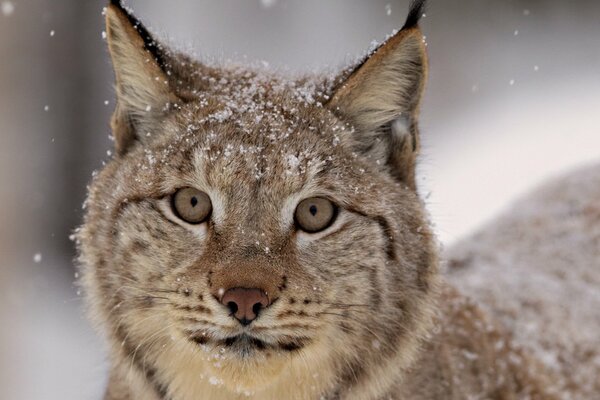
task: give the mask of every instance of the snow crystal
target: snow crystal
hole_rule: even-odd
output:
[[[512,78],[509,82],[509,85],[513,86],[515,84],[515,80],[513,79]]]
[[[210,377],[209,379],[209,383],[212,385],[221,385],[222,383],[222,381],[215,377]]]
[[[513,34],[515,35],[513,36],[518,36],[519,34],[519,30],[517,30],[519,29],[515,30]]]
[[[387,15],[390,16],[392,12],[392,8],[390,3],[386,4],[385,8],[386,12]]]
[[[222,123],[229,119],[233,114],[233,112],[229,109],[225,109],[223,110],[215,113],[208,117]]]
[[[109,105],[109,101],[107,100],[105,100],[104,103],[105,106],[108,106]]]
[[[534,71],[537,72],[539,71],[539,66],[537,65],[534,66]]]
[[[40,253],[35,253],[33,257],[33,261],[36,263],[40,263],[42,260],[42,254]]]
[[[299,158],[296,155],[290,154],[286,156],[286,160],[289,167],[289,168],[294,169],[298,168],[300,166],[300,162]]]
[[[9,16],[13,14],[15,8],[12,2],[8,1],[3,1],[0,7],[1,11],[4,16]]]
[[[101,34],[102,39],[105,40],[107,38],[107,34],[106,31],[102,31]]]
[[[260,0],[261,4],[264,8],[270,8],[276,5],[277,1],[278,0]]]
[[[44,111],[47,112],[48,112],[50,108],[49,105],[45,105],[44,107]]]
[[[55,31],[53,30],[50,31],[50,35],[51,37],[55,36]]]

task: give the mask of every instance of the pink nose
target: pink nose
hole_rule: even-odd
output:
[[[261,310],[269,306],[270,304],[269,298],[265,292],[256,288],[238,288],[240,287],[227,290],[223,295],[220,302],[228,308],[233,316],[244,326],[248,325],[257,318]]]

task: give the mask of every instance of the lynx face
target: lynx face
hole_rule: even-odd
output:
[[[118,155],[97,177],[90,190],[87,218],[79,235],[84,284],[94,314],[113,344],[114,364],[127,363],[161,394],[184,398],[190,393],[242,392],[276,398],[272,389],[284,394],[285,386],[295,381],[305,398],[334,391],[342,381],[358,381],[399,360],[409,360],[427,325],[436,261],[433,242],[414,184],[414,161],[418,144],[415,118],[424,78],[425,59],[419,29],[409,24],[358,67],[333,79],[284,80],[272,74],[235,67],[215,69],[173,54],[153,40],[141,24],[115,2],[107,10],[107,31],[117,79],[118,105],[112,122]],[[383,388],[389,383],[381,379],[376,383]]]

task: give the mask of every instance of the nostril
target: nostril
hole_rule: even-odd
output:
[[[231,301],[227,303],[227,307],[228,307],[231,313],[231,314],[235,314],[238,310],[239,308],[236,302]]]
[[[252,307],[252,310],[255,315],[255,317],[258,317],[259,313],[263,307],[262,304],[263,303],[257,302],[259,303],[255,303]]]

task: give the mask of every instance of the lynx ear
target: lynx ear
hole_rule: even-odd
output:
[[[427,73],[427,59],[423,36],[417,24],[423,11],[424,0],[412,2],[410,14],[404,27],[382,45],[347,76],[337,87],[328,105],[331,110],[352,123],[356,130],[356,138],[361,151],[380,164],[385,165],[393,175],[412,188],[415,189],[415,163],[419,145],[417,121],[420,103]]]
[[[117,153],[124,154],[137,141],[143,142],[152,125],[156,123],[179,100],[170,86],[165,69],[165,57],[161,47],[152,37],[143,25],[129,12],[124,8],[119,0],[112,0],[106,11],[106,28],[108,45],[114,68],[116,80],[117,104],[112,120],[112,127],[115,140]]]

